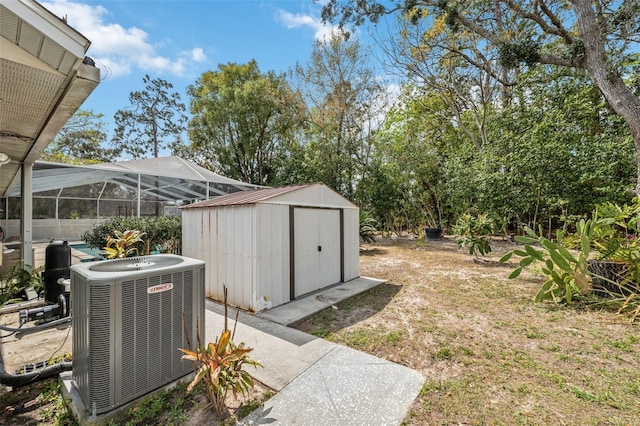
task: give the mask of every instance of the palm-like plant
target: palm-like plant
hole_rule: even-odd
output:
[[[198,366],[195,377],[186,390],[190,392],[204,378],[207,398],[216,412],[221,414],[225,409],[225,398],[230,389],[235,398],[236,394],[247,395],[254,385],[253,379],[249,373],[244,370],[244,365],[262,366],[259,362],[251,359],[247,355],[254,349],[244,347],[244,342],[237,345],[231,340],[231,331],[226,329],[216,341],[205,346],[198,342],[199,348],[195,351],[187,349],[180,349],[184,354],[181,359],[194,361]]]
[[[109,259],[124,258],[139,254],[137,244],[143,241],[142,236],[146,235],[142,232],[137,230],[128,230],[121,232],[116,230],[114,232],[114,236],[108,235],[107,238],[107,244],[100,253],[102,255]]]
[[[363,242],[367,243],[371,243],[375,241],[375,235],[377,222],[370,212],[363,210],[359,210],[359,235]]]

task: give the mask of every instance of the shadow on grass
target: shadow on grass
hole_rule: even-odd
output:
[[[329,336],[330,334],[339,330],[356,324],[376,314],[381,311],[389,304],[402,288],[402,286],[391,283],[384,283],[372,289],[340,302],[290,326],[291,327],[322,338]]]
[[[388,250],[377,247],[372,247],[374,248],[360,248],[360,255],[363,256],[369,256],[371,257],[380,255],[384,255],[388,253]]]

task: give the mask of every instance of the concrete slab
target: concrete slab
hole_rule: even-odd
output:
[[[265,367],[248,370],[256,379],[275,390],[277,394],[244,420],[242,424],[287,424],[322,425],[329,424],[352,425],[375,424],[401,424],[411,404],[419,392],[424,380],[420,373],[382,359],[333,343],[285,326],[304,318],[356,294],[363,292],[385,281],[368,278],[361,278],[256,315],[240,311],[234,337],[235,342],[254,348],[251,357],[261,362]],[[46,337],[40,340],[30,339],[21,342],[24,346],[20,349],[10,346],[9,339],[3,339],[2,347],[16,365],[25,363],[24,350],[31,354],[33,345],[46,347],[44,339],[56,344],[52,350],[65,351],[70,345],[69,326],[54,333],[45,333]],[[116,413],[138,402],[133,401],[112,412],[95,417],[91,416],[72,387],[70,372],[61,375],[65,395],[72,401],[70,405],[82,424],[105,422]],[[224,327],[224,307],[219,303],[206,300],[205,342],[215,341]],[[228,326],[233,329],[237,309],[228,308]]]
[[[368,277],[360,277],[353,280],[332,287],[293,301],[256,314],[259,317],[284,325],[289,325],[306,318],[343,300],[371,289],[387,281]]]
[[[247,425],[271,424],[276,425],[304,425],[308,426],[321,425],[397,425],[401,424],[424,382],[422,375],[416,371],[347,347],[337,346],[276,395],[265,402],[264,406],[247,416],[240,424]]]
[[[246,346],[254,349],[249,356],[259,362],[265,367],[255,369],[250,367],[246,370],[260,382],[277,391],[281,390],[312,365],[334,348],[335,344],[291,328],[259,318],[241,311],[233,340],[237,343],[244,342]],[[206,308],[206,326],[205,330],[206,342],[214,341],[221,333],[224,326],[224,319],[223,306],[215,302],[207,301]],[[233,330],[236,309],[229,307],[229,328]]]

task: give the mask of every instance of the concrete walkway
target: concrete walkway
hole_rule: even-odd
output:
[[[254,348],[250,357],[262,363],[264,368],[248,368],[249,373],[258,380],[278,392],[260,408],[243,419],[241,425],[302,425],[306,426],[325,425],[400,425],[425,381],[419,372],[350,348],[327,341],[286,326],[329,306],[384,282],[368,278],[359,278],[256,315],[240,311],[233,341]],[[116,412],[126,409],[137,402],[132,402],[97,418],[91,418],[71,384],[71,371],[61,374],[64,395],[71,400],[70,406],[79,419],[80,424],[101,423]],[[215,341],[224,327],[224,307],[219,303],[207,300],[205,307],[205,342]],[[229,328],[233,329],[236,308],[228,308]]]
[[[271,424],[276,425],[397,425],[402,422],[424,383],[424,378],[416,371],[353,349],[332,343],[280,324],[294,322],[315,312],[306,310],[309,305],[318,307],[317,300],[331,304],[332,294],[346,295],[355,288],[346,289],[347,283],[312,296],[271,310],[257,316],[240,312],[234,339],[237,343],[243,342],[254,349],[250,357],[261,362],[265,367],[248,370],[256,379],[275,390],[277,394],[265,402],[264,406],[249,415],[242,421],[243,425]],[[214,341],[223,328],[224,320],[223,306],[207,300],[206,309],[206,341]],[[229,328],[233,327],[236,309],[229,308]]]

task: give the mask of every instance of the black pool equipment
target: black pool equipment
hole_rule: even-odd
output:
[[[44,297],[47,305],[43,307],[21,310],[19,314],[21,324],[31,321],[48,321],[69,316],[70,312],[70,278],[71,256],[71,248],[67,241],[52,241],[47,247],[45,253],[45,269],[42,275],[44,284]]]
[[[45,298],[46,302],[52,304],[58,303],[59,297],[63,293],[68,299],[69,295],[69,287],[65,287],[64,283],[60,283],[60,277],[68,281],[70,277],[71,257],[71,248],[67,241],[53,241],[47,247],[45,253],[45,268],[43,275]]]

